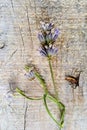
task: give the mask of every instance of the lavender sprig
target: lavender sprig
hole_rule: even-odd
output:
[[[55,83],[53,71],[51,63],[51,58],[57,54],[58,52],[58,48],[54,47],[55,42],[59,34],[59,30],[57,29],[56,28],[53,34],[52,32],[53,26],[51,25],[54,25],[49,23],[46,23],[42,24],[42,31],[41,36],[42,34],[45,40],[44,39],[44,43],[42,47],[42,43],[40,49],[39,50],[40,54],[45,57],[47,57],[49,63],[50,73],[51,71],[51,76],[53,84],[56,97],[57,101],[57,104],[59,102],[58,95],[57,97],[56,84]],[[61,114],[60,118],[61,124],[62,126],[64,122],[64,120],[65,106],[62,104],[60,105],[58,105],[59,111],[60,109],[60,116]],[[61,105],[63,109],[61,111]],[[49,28],[50,26],[50,30]],[[45,105],[47,105],[46,103]],[[45,101],[45,98],[44,99]]]
[[[45,24],[44,22],[42,25],[41,37],[42,35],[43,37],[45,39],[44,42],[43,46],[41,41],[41,43],[41,45],[39,51],[41,55],[48,58],[49,66],[50,70],[53,83],[55,94],[57,98],[56,84],[55,86],[54,76],[51,63],[50,59],[55,56],[56,56],[56,55],[58,52],[58,48],[54,46],[56,40],[59,34],[59,30],[57,29],[54,30],[54,33],[52,33],[53,26],[52,25],[54,24],[48,23]],[[49,30],[49,26],[50,28],[49,35],[47,31]],[[40,42],[41,40],[40,39],[39,37]]]
[[[26,65],[25,68],[26,72],[25,76],[30,80],[34,80],[36,78],[38,79],[41,85],[43,90],[44,90],[44,93],[42,97],[38,98],[32,98],[27,96],[22,90],[17,87],[16,90],[19,93],[26,98],[30,100],[41,100],[43,99],[45,107],[47,111],[47,112],[49,115],[53,120],[60,128],[60,130],[63,126],[64,122],[65,106],[62,104],[57,96],[56,86],[54,78],[54,76],[51,62],[51,58],[57,55],[58,51],[58,48],[54,45],[57,38],[59,34],[59,30],[57,29],[54,30],[54,33],[52,33],[52,30],[54,26],[54,24],[50,23],[41,22],[41,30],[42,30],[40,34],[38,34],[38,36],[40,43],[40,47],[39,51],[42,56],[47,57],[49,64],[49,66],[51,74],[53,84],[55,92],[55,94],[56,96],[54,97],[50,94],[47,88],[47,85],[44,79],[40,74],[35,67],[35,66],[30,65]],[[55,118],[49,109],[47,102],[48,99],[57,105],[59,110],[60,110],[60,120],[59,123],[57,119],[55,119]]]

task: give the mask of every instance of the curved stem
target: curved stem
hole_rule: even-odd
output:
[[[17,92],[26,98],[30,100],[42,100],[43,98],[44,97],[38,98],[33,98],[29,97],[26,95],[25,94],[22,90],[17,87],[16,90]]]
[[[64,120],[65,108],[64,104],[63,104],[54,97],[48,94],[47,97],[48,98],[55,103],[56,103],[56,104],[59,108],[61,114],[60,117],[60,123],[63,127]]]
[[[56,89],[55,81],[54,78],[53,71],[50,58],[48,57],[49,66],[50,68],[51,76],[54,88],[56,98],[58,99],[58,97],[57,94],[58,96]]]
[[[46,99],[47,95],[45,94],[43,98],[44,98],[44,103],[46,110],[49,115],[57,125],[61,128],[62,128],[61,122],[60,124],[55,118],[54,118],[49,109],[47,104]]]
[[[59,101],[54,97],[49,94],[46,96],[52,101],[56,103],[60,108],[61,109],[63,109],[65,106]]]
[[[47,86],[45,81],[41,75],[36,71],[35,72],[35,77],[38,79],[44,90],[44,94],[45,93],[43,97],[41,98],[36,98],[38,99],[34,98],[31,98],[25,95],[23,91],[18,88],[17,89],[18,92],[23,96],[31,100],[39,100],[43,99],[44,100],[44,104],[48,114],[49,114],[49,115],[60,128],[60,130],[61,130],[61,129],[63,126],[64,121],[65,107],[59,100],[57,96],[57,94],[55,82],[53,72],[51,63],[50,58],[49,56],[48,58],[49,64],[51,75],[52,80],[55,92],[56,96],[56,97],[51,96],[48,91],[47,88]],[[60,111],[60,122],[59,122],[54,118],[49,109],[46,101],[46,98],[49,98],[52,102],[56,103],[56,104],[58,107]]]

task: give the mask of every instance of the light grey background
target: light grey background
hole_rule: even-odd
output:
[[[54,95],[54,90],[52,84],[49,69],[47,60],[39,55],[38,49],[39,47],[39,41],[37,37],[39,30],[40,21],[43,20],[47,21],[49,20],[55,24],[55,27],[59,28],[60,32],[59,38],[57,39],[56,44],[59,50],[57,57],[53,61],[53,65],[57,87],[58,94],[61,101],[65,104],[66,108],[65,121],[63,130],[87,130],[87,70],[87,0],[22,0],[0,0],[0,48],[5,45],[0,51],[0,130],[49,130],[47,129],[54,130],[58,130],[56,125],[50,118],[47,113],[45,109],[42,101],[29,101],[25,99],[18,94],[13,92],[16,86],[20,87],[23,90],[30,96],[40,96],[44,93],[40,86],[39,81],[35,80],[31,82],[27,80],[24,76],[24,65],[27,63],[33,63],[36,65],[47,82],[48,87],[50,92]],[[67,81],[65,81],[65,75],[68,74],[72,75],[76,75],[80,72],[78,71],[82,71],[80,77],[80,86],[73,90]],[[49,102],[49,107],[58,119],[58,114],[56,106]],[[12,92],[9,92],[10,88],[12,89]]]

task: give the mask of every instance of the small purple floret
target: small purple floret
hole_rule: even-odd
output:
[[[47,51],[48,53],[48,55],[53,56],[57,54],[58,52],[58,48],[54,47],[49,48],[51,47],[49,47]]]
[[[45,31],[50,31],[53,27],[53,23],[49,23],[41,22],[41,28]]]
[[[52,42],[52,33],[48,34],[46,37],[46,41],[49,43],[51,40]]]
[[[57,29],[55,29],[55,31],[53,35],[53,40],[55,41],[57,38],[59,34],[59,30]]]
[[[54,47],[48,47],[44,49],[42,48],[41,47],[39,51],[41,55],[42,56],[46,57],[49,56],[55,56],[58,52],[58,48]]]
[[[28,79],[32,79],[36,77],[35,76],[34,71],[31,70],[31,71],[25,74],[25,75]]]
[[[47,30],[51,30],[53,27],[53,23],[49,23],[48,26]]]
[[[45,39],[43,35],[42,34],[38,34],[38,38],[42,44],[43,43],[45,42]]]
[[[46,57],[47,55],[46,49],[45,51],[43,48],[40,48],[39,51],[41,55],[42,56]]]

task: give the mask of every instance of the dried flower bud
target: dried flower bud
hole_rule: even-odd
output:
[[[35,74],[33,70],[30,71],[25,74],[25,75],[29,80],[33,80],[35,78]]]

